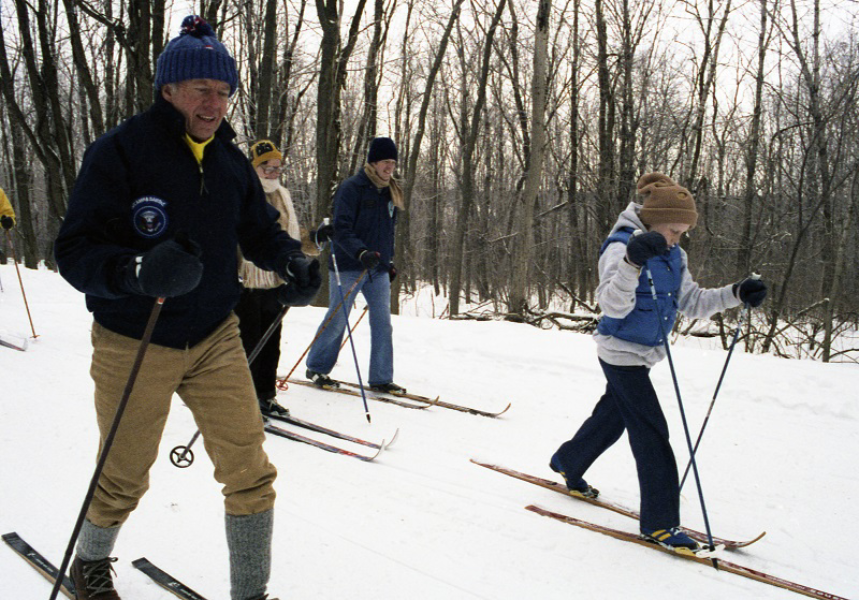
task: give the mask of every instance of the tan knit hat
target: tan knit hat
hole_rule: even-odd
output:
[[[689,224],[691,230],[697,223],[698,215],[694,199],[690,192],[665,175],[657,172],[642,175],[637,184],[637,191],[643,198],[643,206],[640,212],[640,217],[643,223],[650,226],[658,224],[671,223],[680,223]]]
[[[266,161],[274,159],[282,160],[282,154],[270,140],[263,139],[253,144],[250,150],[250,155],[253,166],[255,168]]]

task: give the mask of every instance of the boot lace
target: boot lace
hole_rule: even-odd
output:
[[[116,562],[117,558],[110,557],[81,565],[86,588],[90,595],[94,595],[114,591],[111,572],[115,573],[111,563]]]

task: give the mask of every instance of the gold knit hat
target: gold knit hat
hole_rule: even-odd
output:
[[[271,140],[263,139],[252,145],[250,149],[250,156],[254,169],[266,161],[274,159],[282,160],[282,154]]]
[[[649,226],[667,223],[682,223],[690,225],[690,229],[694,228],[697,223],[698,215],[694,199],[691,193],[664,174],[654,172],[642,176],[637,183],[637,191],[643,198],[643,205],[640,213],[640,217],[643,223]]]

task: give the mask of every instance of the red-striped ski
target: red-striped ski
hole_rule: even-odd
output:
[[[636,534],[607,527],[585,521],[566,515],[550,511],[534,505],[527,505],[526,509],[535,513],[572,525],[600,533],[620,540],[629,542],[703,564],[711,565],[712,558],[677,552],[654,543],[643,540]],[[843,597],[794,582],[786,580],[777,576],[723,560],[718,558],[718,570],[735,574],[750,579],[771,585],[813,598],[828,600],[849,600]]]
[[[553,491],[575,499],[580,500],[599,507],[607,509],[637,520],[639,519],[639,513],[616,503],[598,498],[589,498],[568,490],[564,484],[496,465],[485,463],[471,459],[472,463],[509,476]],[[766,532],[763,532],[754,538],[746,541],[737,541],[720,538],[713,536],[713,542],[717,545],[724,545],[726,549],[731,550],[746,547],[758,541],[765,536]],[[706,533],[683,527],[684,531],[699,542],[709,543]]]
[[[391,397],[383,395],[377,395],[371,393],[366,396],[371,399],[413,409],[426,409],[433,405],[431,400],[427,401],[420,400],[421,404],[416,404]],[[360,392],[350,389],[336,388],[325,386],[319,386],[309,381],[305,381],[296,379],[288,379],[286,383],[300,385],[323,391],[343,394],[352,396],[361,397]],[[284,387],[279,386],[279,389],[284,390]]]
[[[508,411],[513,403],[509,403],[504,409],[495,412],[482,410],[462,405],[452,403],[440,400],[440,397],[433,398],[412,393],[404,392],[400,393],[396,392],[386,392],[381,394],[372,390],[368,390],[373,396],[378,398],[387,395],[403,398],[419,402],[424,402],[434,406],[491,418],[496,418]],[[341,381],[338,383],[355,389],[359,389],[358,384],[351,382]]]
[[[358,453],[311,438],[275,426],[270,423],[266,423],[264,427],[265,431],[274,435],[295,441],[301,442],[329,452],[351,457],[367,462],[373,461],[382,451],[385,445],[384,440],[374,455],[366,455]]]
[[[313,423],[299,419],[291,415],[282,415],[270,412],[264,412],[266,418],[273,419],[301,427],[305,429],[330,436],[335,438],[365,446],[378,450],[389,447],[395,442],[398,437],[399,429],[395,430],[394,434],[389,441],[380,443],[369,441]]]

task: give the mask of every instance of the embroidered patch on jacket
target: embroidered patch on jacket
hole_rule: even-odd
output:
[[[132,217],[134,230],[145,238],[154,238],[163,234],[167,227],[169,219],[166,210],[167,202],[159,198],[152,196],[144,196],[134,201],[132,205]]]

